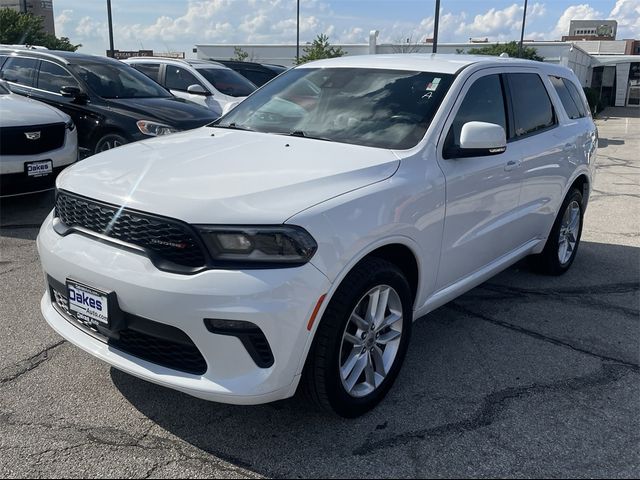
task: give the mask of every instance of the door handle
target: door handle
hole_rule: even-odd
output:
[[[519,161],[511,160],[507,162],[504,168],[505,171],[510,171],[515,169],[519,167],[521,163]]]

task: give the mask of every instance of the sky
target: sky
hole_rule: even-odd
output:
[[[157,51],[185,51],[189,55],[196,44],[203,43],[249,44],[254,43],[296,43],[296,0],[135,0],[112,0],[115,48],[122,50],[151,49]],[[415,43],[432,36],[435,0],[301,0],[301,43],[310,42],[320,33],[328,34],[331,43],[367,43],[370,29],[380,30],[378,43],[410,40]],[[571,19],[614,19],[618,21],[618,38],[640,38],[640,0],[588,0],[583,3],[569,0],[529,0],[525,38],[533,40],[558,40],[567,33]],[[502,41],[519,39],[524,1],[505,0],[441,0],[439,42],[467,42],[471,37]],[[83,1],[71,0],[53,0],[57,36],[68,36],[74,44],[82,43],[82,52],[103,54],[108,47],[106,0]]]

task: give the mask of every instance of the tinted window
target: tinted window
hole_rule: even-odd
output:
[[[5,63],[2,70],[3,78],[9,82],[18,83],[22,85],[29,86],[33,86],[33,78],[38,60],[29,58],[11,57]]]
[[[574,83],[567,79],[562,79],[564,83],[572,97],[580,113],[581,117],[585,117],[590,115],[590,110],[583,97],[578,90]]]
[[[449,150],[453,148],[460,147],[460,136],[463,125],[468,122],[475,121],[485,122],[500,125],[507,133],[507,127],[504,98],[500,75],[489,75],[476,80],[468,90],[449,130],[445,144],[445,150]]]
[[[391,149],[407,149],[415,146],[423,137],[452,82],[453,75],[427,72],[358,68],[300,68],[290,70],[274,79],[241,103],[216,123],[222,126],[244,127],[267,133],[292,134],[303,137],[316,137],[324,140]]]
[[[534,133],[535,132],[555,125],[555,117],[550,99],[541,78],[537,74],[521,73],[508,74],[509,84],[513,106],[515,125],[515,136],[518,137]]]
[[[159,74],[160,66],[159,64],[150,64],[144,63],[146,64],[131,64],[134,68],[143,73],[153,80],[157,82],[159,78]]]
[[[192,74],[183,68],[171,65],[166,65],[166,75],[165,84],[166,88],[183,91],[187,91],[188,87],[195,84],[202,85],[200,81]]]
[[[254,84],[238,73],[232,70],[224,68],[199,68],[198,72],[202,75],[220,92],[226,95],[237,97],[245,97],[252,93],[256,88]]]
[[[240,75],[241,74],[258,87],[263,85],[269,81],[277,75],[275,73],[271,74],[266,72],[255,70],[239,70]]]
[[[63,68],[53,63],[46,61],[42,61],[40,67],[38,78],[38,88],[59,94],[61,86],[78,86],[78,82],[73,77],[70,73]]]
[[[91,90],[101,97],[106,98],[140,98],[171,97],[170,93],[145,75],[128,65],[120,62],[106,62],[104,63],[87,63],[72,65],[72,68],[77,75],[84,80]]]
[[[559,96],[565,110],[569,118],[574,119],[580,118],[582,116],[578,108],[567,87],[563,81],[560,77],[550,76],[550,80]]]

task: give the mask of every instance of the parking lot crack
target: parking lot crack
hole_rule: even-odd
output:
[[[472,311],[456,302],[450,302],[447,307],[455,311],[480,319],[484,321],[531,337],[554,345],[570,349],[583,354],[597,358],[604,361],[609,361],[640,371],[640,365],[626,360],[594,352],[572,344],[560,339],[548,336],[538,332],[500,320],[492,318],[486,315]]]
[[[7,367],[0,372],[0,386],[10,382],[33,370],[51,358],[51,353],[66,342],[61,340],[49,346],[27,359],[21,361],[17,364],[13,366]]]
[[[388,438],[376,441],[368,441],[352,451],[354,456],[366,456],[378,451],[410,444],[432,438],[444,437],[458,434],[462,434],[490,426],[509,406],[513,401],[536,395],[550,393],[569,393],[606,385],[616,382],[635,370],[618,363],[605,363],[599,370],[584,376],[562,380],[547,384],[535,384],[519,387],[510,387],[488,394],[482,399],[479,407],[472,416],[461,420],[423,429],[414,430],[401,433]]]

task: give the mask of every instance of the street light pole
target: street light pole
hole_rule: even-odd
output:
[[[114,55],[113,31],[112,22],[111,0],[107,0],[108,25],[109,35],[109,42],[110,46],[109,55],[107,56],[113,57]]]
[[[296,63],[300,62],[299,61],[300,38],[300,0],[297,0],[297,31],[296,52]]]
[[[437,53],[438,35],[439,22],[440,4],[440,0],[436,0],[435,5],[435,12],[434,27],[433,44],[433,48],[432,53]]]
[[[525,0],[524,3],[524,7],[522,25],[521,35],[520,42],[518,48],[518,57],[522,58],[523,50],[523,41],[524,37],[525,27],[527,8],[527,0]]]

